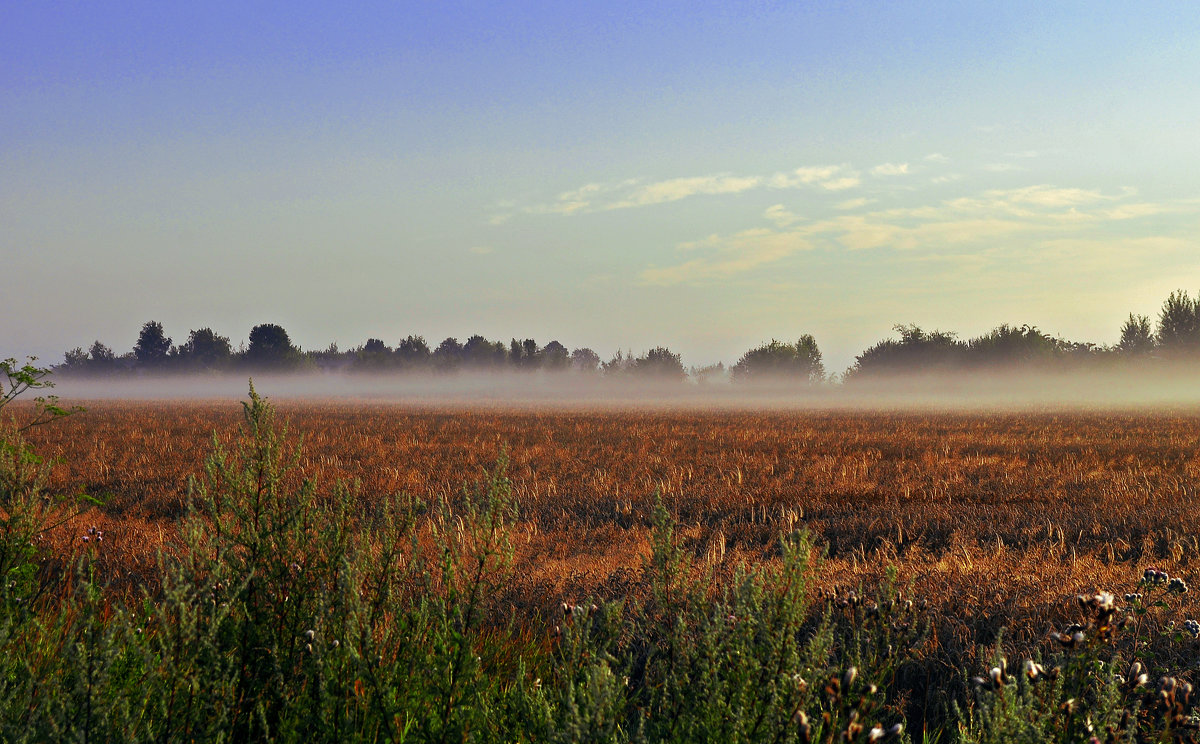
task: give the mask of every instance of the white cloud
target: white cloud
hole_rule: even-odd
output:
[[[468,247],[468,251],[472,254],[477,255],[487,255],[494,252],[494,248],[490,246],[482,245]]]
[[[872,168],[871,173],[876,176],[890,176],[903,175],[909,172],[909,163],[883,163]]]
[[[944,163],[950,162],[950,158],[943,154],[934,152],[936,153],[931,153],[925,156],[924,160],[929,162]]]
[[[1169,205],[1149,203],[1135,203],[1115,207],[1102,213],[1109,219],[1116,220],[1131,219],[1177,211]]]
[[[857,214],[844,214],[817,221],[804,221],[780,204],[769,207],[762,215],[776,227],[741,231],[730,236],[713,235],[702,241],[684,244],[678,248],[709,254],[672,266],[648,268],[639,276],[643,284],[703,283],[716,279],[725,279],[784,259],[800,251],[816,248],[852,250],[887,250],[912,254],[914,258],[940,259],[950,255],[985,255],[1001,262],[1019,254],[1087,245],[1136,245],[1105,230],[1105,223],[1167,212],[1200,213],[1200,202],[1182,200],[1161,204],[1143,202],[1113,205],[1131,194],[1110,195],[1094,190],[1040,184],[1011,189],[995,190],[914,207],[898,207]],[[1181,242],[1172,238],[1144,243],[1147,249],[1177,249]],[[836,205],[844,211],[866,207],[868,199],[850,199]]]
[[[636,188],[624,198],[605,206],[604,209],[617,209],[658,204],[676,201],[695,195],[735,194],[758,187],[762,179],[756,176],[739,176],[720,175],[696,177],[677,178],[644,185]]]
[[[846,211],[859,208],[875,202],[877,200],[860,197],[843,201],[836,204],[835,208],[839,210]]]
[[[776,224],[779,227],[785,227],[800,220],[801,218],[788,210],[781,204],[777,204],[767,208],[764,212],[764,217]]]
[[[678,265],[665,267],[653,267],[643,270],[638,277],[641,284],[654,285],[701,284],[717,280],[723,280],[780,260],[795,253],[811,249],[812,245],[796,234],[760,228],[749,230],[724,238],[714,236],[700,244],[717,250],[713,255],[692,259]],[[688,250],[693,250],[700,246],[694,243],[680,246]]]
[[[1021,167],[1011,163],[989,163],[982,166],[983,170],[996,173],[1017,171],[1024,170]]]
[[[1074,188],[1062,188],[1049,185],[1034,185],[1026,187],[1004,190],[993,190],[985,192],[985,196],[993,199],[1022,204],[1027,204],[1044,207],[1060,207],[1086,204],[1115,199],[1096,191]]]
[[[813,185],[832,191],[841,190],[859,185],[860,181],[857,173],[844,165],[803,166],[789,172],[776,174],[767,181],[768,185],[773,188],[789,189]]]
[[[834,179],[820,183],[821,188],[831,191],[839,191],[857,187],[861,182],[857,176],[845,176],[840,178]]]

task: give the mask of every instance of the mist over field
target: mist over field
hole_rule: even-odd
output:
[[[65,401],[100,400],[147,400],[244,399],[251,379],[259,393],[275,399],[342,400],[370,400],[385,404],[444,405],[448,406],[657,407],[749,409],[928,408],[1136,408],[1200,406],[1200,378],[1192,368],[1032,373],[1017,371],[978,372],[968,376],[953,373],[898,376],[889,379],[823,384],[800,388],[788,379],[740,386],[727,380],[639,381],[564,373],[461,373],[454,375],[420,374],[405,375],[332,373],[245,375],[181,375],[104,379],[58,377],[53,392]]]

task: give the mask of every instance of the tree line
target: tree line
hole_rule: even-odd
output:
[[[658,346],[637,356],[619,350],[606,362],[590,347],[569,349],[555,339],[542,346],[532,338],[495,341],[473,334],[464,343],[451,336],[432,347],[421,335],[410,335],[391,346],[376,337],[346,351],[333,344],[323,350],[301,350],[279,324],[263,324],[252,327],[247,344],[235,350],[229,338],[206,327],[190,331],[183,343],[175,344],[159,321],[148,321],[142,327],[133,350],[119,355],[98,339],[86,350],[81,347],[69,351],[55,371],[68,375],[116,375],[156,373],[289,372],[455,373],[462,371],[489,372],[541,372],[683,381],[689,378],[701,383],[728,377],[734,384],[787,384],[811,387],[840,380],[827,375],[815,337],[805,333],[794,343],[773,340],[746,351],[736,364],[685,368],[680,355]],[[1200,298],[1178,289],[1166,298],[1154,323],[1148,316],[1130,314],[1120,329],[1119,342],[1110,346],[1071,341],[1049,335],[1035,326],[1003,324],[980,336],[963,340],[953,332],[926,330],[912,324],[895,326],[898,337],[881,340],[863,351],[839,378],[844,383],[948,372],[966,375],[974,371],[1049,371],[1127,363],[1145,364],[1180,359],[1200,359]]]

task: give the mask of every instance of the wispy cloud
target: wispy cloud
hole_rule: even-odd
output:
[[[518,207],[510,202],[499,202],[488,222],[496,225],[503,224],[518,214],[571,215],[659,205],[699,196],[733,195],[760,188],[783,189],[816,188],[834,192],[850,189],[860,185],[859,173],[845,165],[819,165],[802,167],[765,176],[724,174],[675,178],[649,182],[637,178],[607,183],[592,183],[560,193],[553,202],[523,207]]]
[[[860,181],[857,173],[847,166],[843,165],[803,166],[788,172],[775,174],[769,180],[767,184],[773,188],[784,189],[799,188],[803,186],[815,186],[833,191],[841,190],[859,185]]]
[[[755,176],[741,176],[719,175],[715,176],[692,177],[671,179],[635,187],[625,198],[602,206],[603,209],[618,209],[645,206],[676,201],[697,195],[737,194],[758,187],[762,182],[762,178]]]
[[[680,248],[684,250],[711,249],[711,255],[689,260],[674,266],[649,268],[641,272],[639,279],[641,283],[651,285],[673,285],[685,283],[705,283],[710,281],[727,279],[763,265],[770,264],[799,251],[810,249],[811,245],[798,234],[761,228],[744,231],[728,237],[713,236],[699,243],[681,244]]]
[[[1113,223],[1173,211],[1200,212],[1200,204],[1182,201],[1163,204],[1144,202],[1123,203],[1131,194],[1110,195],[1095,190],[1041,184],[1005,190],[988,190],[976,196],[956,198],[922,206],[892,208],[806,221],[780,204],[768,208],[763,216],[776,227],[745,230],[726,237],[714,235],[702,241],[676,246],[694,256],[674,266],[657,266],[644,270],[638,277],[644,284],[700,284],[730,277],[778,262],[798,252],[813,249],[858,251],[887,249],[932,257],[965,251],[994,250],[1012,236],[1023,236],[1018,243],[1026,247],[1084,245],[1116,238],[1104,227]],[[867,206],[864,198],[841,203],[848,210]]]
[[[494,248],[486,245],[476,245],[468,248],[468,252],[474,255],[487,255],[494,252]]]
[[[875,176],[894,176],[907,174],[909,171],[909,163],[884,163],[871,168],[871,174]]]
[[[785,227],[802,219],[797,215],[792,213],[781,204],[777,204],[765,209],[764,216],[779,227]]]

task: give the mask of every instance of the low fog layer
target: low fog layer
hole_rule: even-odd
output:
[[[726,379],[669,381],[618,379],[573,374],[463,373],[448,375],[379,375],[336,373],[257,375],[252,378],[259,393],[277,399],[373,400],[388,403],[430,405],[537,405],[599,407],[647,406],[753,408],[883,408],[1040,407],[1151,407],[1200,405],[1200,374],[1192,367],[1038,373],[997,371],[914,375],[839,383],[804,385],[786,381],[737,384]],[[230,374],[120,377],[105,379],[56,377],[53,392],[65,402],[99,399],[159,400],[188,399],[243,399],[248,391],[248,377]]]

